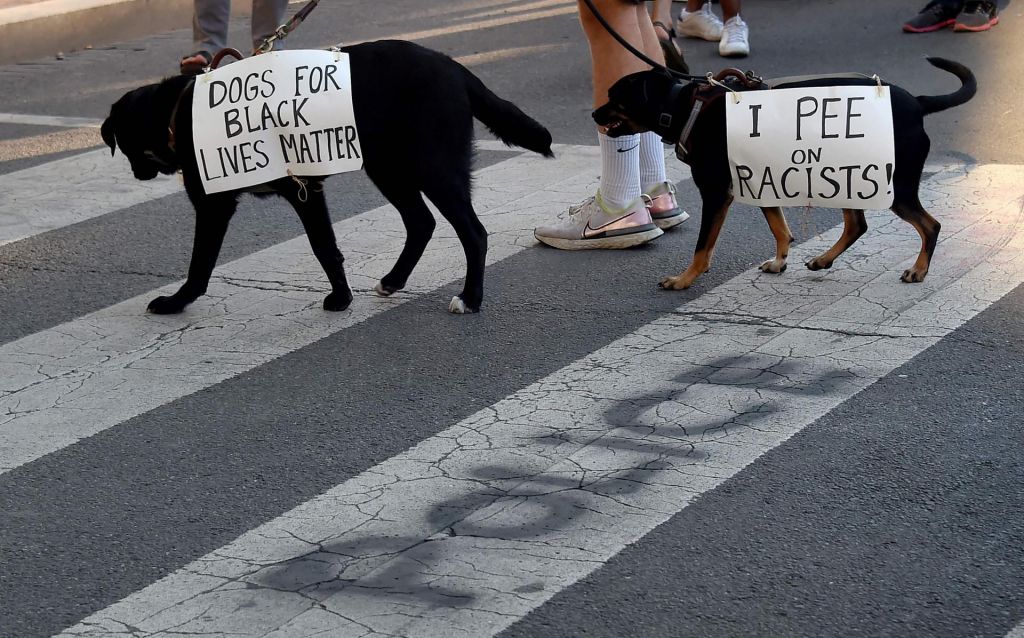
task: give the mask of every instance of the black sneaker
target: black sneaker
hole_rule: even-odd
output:
[[[987,1],[968,1],[955,20],[954,31],[961,32],[975,32],[987,30],[998,23],[997,9],[995,2]]]
[[[910,33],[923,33],[935,31],[954,25],[961,8],[961,4],[940,0],[931,0],[918,15],[903,24],[903,31]]]

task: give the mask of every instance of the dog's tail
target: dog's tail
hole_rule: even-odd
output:
[[[956,91],[950,94],[938,96],[916,96],[917,100],[922,107],[925,115],[937,112],[963,104],[970,100],[975,94],[977,90],[977,83],[974,75],[968,68],[954,61],[936,57],[927,57],[927,61],[934,66],[953,74],[961,81],[961,87]]]
[[[499,97],[484,85],[482,81],[471,72],[463,67],[466,78],[466,85],[474,117],[481,121],[493,134],[506,144],[521,147],[548,157],[554,157],[551,149],[552,137],[547,129],[512,103]]]

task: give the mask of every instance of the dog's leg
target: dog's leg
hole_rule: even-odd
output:
[[[149,311],[156,314],[173,314],[181,312],[186,306],[205,293],[214,268],[230,221],[237,207],[237,199],[235,195],[212,196],[199,195],[191,198],[196,211],[196,222],[193,247],[187,279],[180,289],[172,295],[155,298],[148,306]]]
[[[759,266],[760,271],[770,273],[783,273],[786,269],[789,249],[793,240],[793,236],[780,207],[762,207],[762,211],[776,242],[776,255],[774,259],[766,261]]]
[[[702,219],[693,260],[686,270],[678,275],[666,277],[660,281],[659,286],[664,289],[679,290],[689,288],[698,277],[709,270],[716,242],[733,199],[731,195],[709,197],[702,189]]]
[[[376,293],[381,296],[389,296],[405,286],[409,276],[420,259],[436,227],[434,217],[424,201],[418,189],[410,186],[404,178],[370,175],[378,189],[399,212],[406,230],[406,240],[398,259],[392,268],[375,287]]]
[[[843,209],[844,227],[841,236],[834,245],[822,254],[807,261],[805,265],[812,271],[831,268],[835,260],[867,231],[867,225],[863,210],[849,209]]]
[[[912,268],[905,270],[901,277],[902,281],[908,283],[920,282],[924,280],[928,272],[941,227],[940,223],[925,210],[916,196],[910,201],[897,201],[891,209],[901,218],[913,225],[921,237],[922,243],[922,248]]]
[[[328,311],[341,311],[348,308],[353,298],[343,267],[344,257],[338,248],[321,183],[311,184],[306,190],[305,202],[300,199],[298,191],[293,190],[291,182],[282,187],[281,193],[296,211],[302,223],[313,252],[324,271],[332,287],[332,292],[323,300],[323,308]]]
[[[452,299],[449,305],[449,311],[458,314],[478,312],[482,303],[484,270],[487,248],[487,232],[479,220],[472,206],[468,184],[461,186],[440,180],[428,181],[423,191],[453,227],[463,246],[467,262],[467,273],[462,293]]]

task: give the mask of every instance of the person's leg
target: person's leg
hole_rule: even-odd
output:
[[[593,83],[593,104],[595,108],[607,102],[609,89],[614,82],[628,74],[650,69],[647,64],[622,47],[598,21],[584,2],[579,2],[581,23],[590,46]],[[599,140],[602,150],[602,179],[599,191],[602,200],[607,208],[615,210],[623,209],[640,198],[638,136],[630,135],[611,139],[599,131]],[[654,41],[655,62],[662,59],[652,25],[640,6],[621,0],[595,0],[595,6],[612,28],[634,47],[647,53],[648,47],[645,41],[644,32]]]
[[[571,209],[570,219],[566,223],[536,228],[535,235],[537,239],[552,246],[565,249],[602,248],[625,248],[643,243],[663,234],[654,224],[641,196],[639,170],[640,135],[626,135],[612,139],[598,129],[598,139],[602,156],[600,185],[596,196]],[[582,0],[578,0],[580,19],[591,53],[593,90],[592,101],[595,108],[607,102],[608,91],[612,84],[625,75],[649,69],[649,65],[628,51],[610,35]],[[596,8],[612,28],[632,46],[644,52],[652,46],[656,62],[661,59],[660,48],[649,17],[638,4],[624,0],[593,0]],[[647,37],[654,44],[648,46]]]
[[[652,22],[656,25],[665,25],[661,27],[656,27],[656,32],[659,39],[664,39],[669,36],[668,29],[670,29],[672,24],[671,7],[672,0],[653,0],[650,15]]]
[[[254,51],[263,41],[267,37],[273,34],[284,22],[288,4],[288,0],[252,0],[252,7],[251,30]],[[277,41],[273,44],[275,50],[283,46],[282,41]]]
[[[675,41],[678,36],[673,26],[671,12],[671,0],[653,0],[651,8],[650,17],[658,43],[663,55],[665,65],[672,70],[685,74],[689,74],[689,67],[681,51]]]
[[[682,10],[676,23],[676,31],[683,36],[702,39],[710,41],[720,41],[723,26],[720,19],[712,12],[710,3],[703,0],[687,0],[686,7]]]
[[[227,46],[228,23],[230,16],[230,0],[194,0],[193,25],[193,34],[194,46],[193,53],[183,57],[180,61],[180,73],[197,74],[209,64],[214,54]]]
[[[649,131],[639,134],[639,180],[645,203],[654,223],[660,228],[664,229],[678,225],[688,218],[688,214],[681,210],[676,201],[674,184],[667,181],[664,146],[659,135]],[[641,28],[641,33],[644,43],[643,52],[654,60],[660,62],[661,44],[654,29]]]
[[[213,54],[227,46],[228,25],[230,17],[230,0],[194,0],[193,37],[196,51],[206,51]]]
[[[741,0],[721,0],[724,22],[723,29],[719,44],[720,55],[727,57],[746,57],[749,53],[749,32],[747,24],[740,15],[741,7]]]

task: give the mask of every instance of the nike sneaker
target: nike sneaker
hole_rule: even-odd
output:
[[[660,236],[664,233],[653,221],[642,197],[624,209],[616,211],[607,209],[599,193],[580,204],[570,207],[568,219],[563,223],[535,228],[535,236],[539,241],[556,248],[567,250],[596,249],[617,249],[633,247],[647,242]]]
[[[674,184],[670,182],[662,182],[647,191],[642,197],[655,225],[662,229],[672,228],[689,219],[689,214],[678,206],[675,195],[676,191]]]

